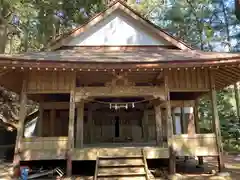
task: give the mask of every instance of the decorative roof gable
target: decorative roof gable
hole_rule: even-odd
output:
[[[176,39],[172,36],[161,29],[149,21],[145,19],[139,14],[129,7],[124,1],[118,0],[113,3],[104,11],[100,13],[94,17],[87,23],[75,29],[69,33],[57,38],[55,41],[50,44],[50,49],[55,50],[65,46],[165,46],[174,46],[182,50],[191,49],[188,45]]]

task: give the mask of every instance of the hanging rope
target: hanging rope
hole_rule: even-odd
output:
[[[137,101],[123,102],[110,102],[95,100],[87,100],[85,101],[92,102],[93,102],[101,104],[109,105],[110,110],[111,109],[115,109],[116,110],[122,108],[128,109],[129,107],[134,108],[135,108],[135,105],[138,104],[146,102],[149,102],[157,99],[158,98],[154,98],[150,99],[146,100],[147,99]]]

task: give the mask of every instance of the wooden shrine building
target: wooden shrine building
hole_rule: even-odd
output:
[[[145,159],[152,159],[169,158],[169,169],[171,173],[175,173],[176,156],[211,156],[218,157],[220,171],[223,167],[221,137],[219,120],[216,105],[216,91],[235,83],[240,80],[240,54],[228,53],[205,52],[194,49],[170,35],[142,17],[122,1],[115,1],[104,11],[94,17],[87,23],[58,38],[48,46],[49,51],[37,52],[12,55],[4,54],[0,55],[0,64],[1,72],[0,81],[2,86],[21,94],[20,105],[20,116],[15,151],[15,161],[51,160],[58,159],[66,160],[68,175],[71,175],[72,161],[97,160],[101,157],[112,156],[132,156],[144,153]],[[212,132],[207,134],[201,134],[198,127],[198,98],[205,94],[209,94],[211,98],[213,115],[212,124]],[[31,99],[39,103],[39,118],[35,128],[36,132],[30,137],[24,136],[24,128],[26,113],[26,98]]]

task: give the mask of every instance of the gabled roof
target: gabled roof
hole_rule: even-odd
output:
[[[113,3],[105,10],[101,12],[92,18],[86,23],[78,27],[67,33],[57,37],[54,41],[50,43],[48,47],[49,47],[50,50],[54,50],[58,49],[71,40],[75,37],[86,31],[86,30],[95,25],[107,17],[116,10],[120,10],[124,12],[131,17],[141,23],[147,28],[148,28],[156,34],[173,45],[177,47],[182,50],[188,50],[192,49],[190,46],[179,40],[175,38],[171,35],[163,30],[162,29],[143,17],[138,13],[121,0],[118,0]]]
[[[223,62],[233,62],[230,60],[234,60],[234,62],[240,62],[240,53],[228,53],[206,52],[195,50],[188,51],[182,50],[176,50],[159,48],[134,48],[123,50],[109,50],[95,49],[87,48],[87,50],[77,48],[68,50],[67,49],[48,52],[30,52],[28,53],[11,55],[7,54],[0,54],[0,64],[6,60],[18,61],[18,60],[35,63],[44,62],[57,62],[61,63],[65,62],[88,63],[122,63],[120,64],[129,63],[166,63],[170,66],[173,67],[177,65],[182,65],[187,62],[188,63],[192,63],[196,62],[201,64],[201,63],[214,61]]]

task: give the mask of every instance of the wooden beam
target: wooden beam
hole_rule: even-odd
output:
[[[220,125],[218,113],[217,106],[216,92],[215,83],[215,75],[213,70],[210,70],[209,74],[211,91],[211,102],[212,106],[213,122],[214,130],[216,135],[216,139],[218,152],[218,163],[219,171],[222,171],[224,168],[223,154],[223,150],[221,136]]]
[[[61,110],[65,109],[69,109],[69,102],[43,102],[42,104],[41,102],[41,107],[44,109],[63,109]]]
[[[22,87],[20,98],[20,106],[19,119],[17,132],[15,148],[14,163],[16,165],[18,165],[19,164],[21,159],[20,156],[21,148],[21,144],[23,136],[24,128],[24,122],[26,117],[27,109],[26,104],[27,106],[27,96],[26,92],[27,88],[27,74],[24,74],[23,78]]]
[[[207,88],[187,88],[189,89],[185,88],[170,88],[169,90],[172,92],[207,92],[210,90]]]
[[[162,130],[162,118],[160,105],[156,105],[158,106],[154,106],[155,113],[156,129],[156,137],[157,145],[161,145],[163,144],[163,140],[162,137],[163,139]]]
[[[80,87],[76,88],[76,102],[79,102],[81,98],[94,97],[112,97],[116,96],[120,97],[139,96],[149,96],[159,98],[163,101],[165,97],[164,96],[163,87],[161,86],[126,86],[112,87],[114,86],[106,87],[100,87],[96,86],[98,87]]]
[[[194,100],[171,100],[170,103],[172,108],[177,107],[181,107],[194,106]],[[161,107],[165,107],[165,103],[166,102],[160,104]]]
[[[70,95],[69,110],[69,118],[68,135],[68,147],[67,164],[67,176],[71,176],[72,174],[72,156],[74,145],[74,127],[75,109],[75,97],[76,79],[76,73],[73,73],[71,85]]]
[[[170,94],[168,84],[168,78],[167,73],[164,73],[164,88],[166,103],[166,111],[167,129],[168,144],[169,150],[169,173],[171,174],[175,174],[176,172],[176,156],[173,147],[173,126],[171,114]]]

